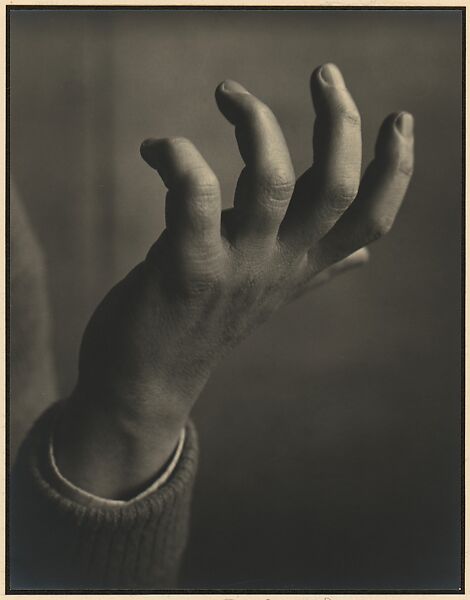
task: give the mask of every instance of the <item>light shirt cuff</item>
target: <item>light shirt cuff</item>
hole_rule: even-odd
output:
[[[49,436],[49,461],[55,481],[62,495],[83,505],[95,507],[117,507],[131,504],[140,500],[157,491],[171,476],[179,461],[183,450],[185,439],[185,428],[181,432],[178,443],[171,460],[163,473],[146,489],[133,498],[127,501],[102,498],[90,493],[78,487],[64,477],[59,470],[54,456],[53,435]]]

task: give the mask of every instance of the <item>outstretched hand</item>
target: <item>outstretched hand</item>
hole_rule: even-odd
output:
[[[219,180],[194,146],[184,138],[145,141],[141,148],[142,157],[159,173],[168,189],[166,204],[166,228],[142,262],[106,296],[91,319],[84,336],[80,356],[79,381],[69,403],[57,441],[59,467],[77,484],[99,495],[119,499],[139,489],[160,469],[171,453],[193,405],[219,358],[277,309],[335,275],[367,260],[366,246],[390,230],[405,194],[413,167],[413,117],[407,113],[393,114],[385,119],[378,136],[374,158],[361,180],[361,130],[359,113],[338,68],[328,63],[315,71],[310,82],[316,116],[313,139],[314,163],[297,181],[282,131],[270,108],[234,81],[224,81],[215,92],[220,111],[233,125],[245,167],[239,177],[233,208],[222,212]]]

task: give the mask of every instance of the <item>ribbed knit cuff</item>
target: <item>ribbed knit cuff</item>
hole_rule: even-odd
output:
[[[10,568],[12,589],[115,590],[155,590],[170,589],[175,585],[178,568],[187,539],[192,486],[197,466],[197,437],[192,423],[188,424],[183,448],[178,462],[165,484],[156,491],[132,502],[119,505],[86,506],[63,495],[58,487],[50,462],[49,441],[60,402],[42,415],[31,431],[22,447],[12,476],[10,506],[11,521],[10,536]]]

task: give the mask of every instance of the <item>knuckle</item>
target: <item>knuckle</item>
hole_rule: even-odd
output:
[[[358,191],[358,185],[352,182],[343,181],[336,184],[331,188],[330,195],[334,205],[338,210],[342,211],[346,208],[352,203],[356,196]]]
[[[268,106],[259,99],[255,99],[250,104],[248,108],[247,115],[248,119],[255,121],[260,121],[262,122],[275,120],[275,116],[269,106]]]
[[[295,186],[295,177],[291,169],[276,169],[267,171],[259,178],[258,185],[265,194],[272,200],[283,203],[289,201],[293,193]]]
[[[162,147],[167,154],[171,155],[178,151],[178,153],[186,149],[192,149],[193,145],[187,138],[174,136],[162,139],[160,143],[161,143]]]
[[[226,287],[225,275],[217,270],[195,271],[191,268],[189,274],[184,277],[182,284],[183,292],[189,296],[209,296],[214,298],[218,298],[222,296]]]
[[[414,171],[414,167],[413,160],[409,158],[407,158],[400,161],[399,161],[397,169],[399,173],[403,175],[408,178],[412,176]]]
[[[361,117],[359,112],[356,106],[352,103],[347,103],[343,104],[339,104],[337,108],[337,114],[342,121],[355,128],[359,128],[361,125]]]
[[[204,206],[208,205],[206,201],[218,199],[220,192],[220,185],[218,180],[214,173],[207,167],[201,167],[199,168],[190,170],[183,177],[180,185],[183,192],[193,195]]]
[[[394,172],[404,176],[409,179],[412,176],[414,168],[414,162],[413,155],[403,151],[403,149],[399,147],[395,147],[389,150],[387,160],[388,158],[388,167],[391,169],[392,173]]]
[[[192,146],[192,142],[186,138],[185,137],[177,136],[172,136],[165,138],[163,141],[167,144],[169,148],[176,147],[183,147]]]

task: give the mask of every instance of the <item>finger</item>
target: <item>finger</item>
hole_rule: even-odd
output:
[[[141,155],[150,166],[157,170],[168,190],[165,211],[168,236],[195,270],[203,272],[211,270],[220,257],[223,249],[220,231],[221,223],[221,206],[220,187],[216,176],[192,143],[184,138],[171,138],[157,140],[151,139],[144,141],[141,147]]]
[[[364,265],[369,261],[370,254],[367,248],[361,248],[352,254],[318,273],[306,278],[304,282],[301,283],[295,291],[292,300],[330,281],[339,275]],[[316,271],[310,271],[310,273],[316,273]]]
[[[274,238],[288,206],[295,184],[295,175],[288,149],[281,129],[271,110],[262,102],[248,92],[238,83],[227,80],[216,89],[216,98],[219,108],[223,114],[235,127],[236,138],[242,158],[246,166],[241,175],[237,187],[235,206],[238,216],[238,228],[237,235],[242,238]]]
[[[334,227],[311,252],[320,266],[330,264],[349,254],[355,250],[376,240],[387,233],[391,228],[402,203],[412,175],[414,158],[413,118],[409,113],[391,114],[383,123],[377,140],[375,158],[366,171],[356,200]]]
[[[311,79],[311,92],[316,115],[313,140],[314,152],[314,164],[299,180],[284,224],[281,230],[281,238],[295,248],[306,248],[311,246],[328,232],[355,198],[359,186],[362,154],[360,115],[338,68],[332,64],[326,64],[314,72]]]

